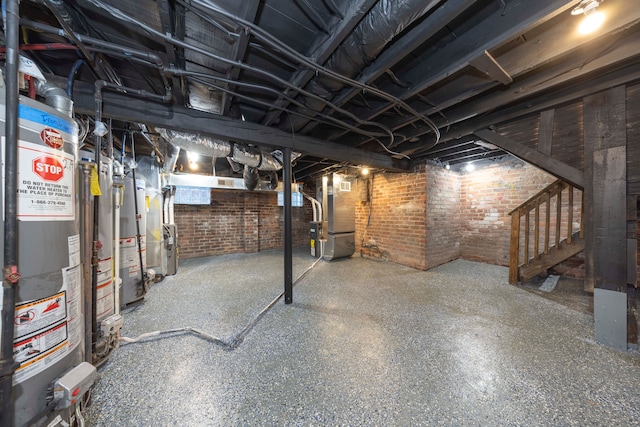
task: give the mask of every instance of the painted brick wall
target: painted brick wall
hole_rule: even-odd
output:
[[[210,206],[175,205],[175,218],[178,229],[178,244],[180,258],[189,258],[233,253],[250,252],[283,247],[283,208],[277,206],[277,194],[269,192],[249,192],[222,190],[212,190],[212,201]],[[303,208],[292,208],[293,242],[294,246],[308,245],[308,224],[311,219],[311,206],[305,199]]]
[[[426,268],[430,269],[460,257],[461,225],[461,177],[458,173],[428,164],[426,170],[427,191],[426,212]]]
[[[416,169],[413,173],[389,174],[384,173],[372,175],[369,179],[369,187],[364,189],[364,201],[357,202],[356,211],[356,254],[360,253],[366,256],[383,259],[420,269],[426,269],[425,251],[426,247],[426,179],[424,166]],[[358,185],[367,186],[366,181],[360,181]]]
[[[472,172],[464,173],[461,179],[461,199],[462,203],[461,220],[462,231],[461,236],[461,258],[508,266],[509,262],[510,232],[510,221],[509,212],[555,180],[553,176],[517,160],[495,163]]]

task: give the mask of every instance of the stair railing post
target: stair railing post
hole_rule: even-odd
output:
[[[568,215],[567,222],[568,220],[567,229],[567,243],[570,244],[572,243],[573,227],[573,203],[574,197],[573,190],[573,186],[568,186],[568,210],[567,217]]]
[[[509,276],[509,284],[516,284],[518,281],[519,255],[520,226],[520,211],[518,210],[511,213],[511,236],[510,253]]]

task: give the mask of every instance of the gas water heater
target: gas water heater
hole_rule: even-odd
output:
[[[14,329],[13,354],[18,366],[13,375],[12,409],[14,425],[47,425],[57,419],[68,421],[97,377],[96,368],[84,361],[85,335],[83,304],[83,280],[81,258],[81,240],[77,196],[77,125],[70,117],[44,104],[28,98],[19,97],[18,171],[17,201],[18,269],[21,276],[17,289],[15,311],[11,317]],[[5,103],[0,106],[2,151],[4,157],[5,133]],[[0,188],[0,197],[4,200],[5,179],[3,162],[3,184]],[[0,245],[4,246],[4,227],[0,227]],[[5,99],[4,88],[0,88],[0,101]]]

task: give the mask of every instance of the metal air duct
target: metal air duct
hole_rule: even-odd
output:
[[[243,175],[248,189],[254,189],[257,183],[257,171],[274,172],[282,170],[282,156],[279,150],[268,152],[262,151],[258,148],[220,140],[198,134],[192,134],[164,128],[156,128],[156,130],[167,142],[180,149],[216,158],[221,157],[226,157],[235,172],[241,171],[239,165],[244,165]],[[291,159],[299,158],[300,154],[295,152]]]
[[[43,81],[36,79],[35,80],[36,93],[45,98],[45,103],[68,117],[73,117],[73,102],[67,94],[65,90],[48,81]]]

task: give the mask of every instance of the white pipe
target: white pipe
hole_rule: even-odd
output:
[[[175,196],[176,188],[172,186],[171,193],[169,204],[169,224],[175,224],[174,209]],[[173,243],[177,245],[177,242]]]
[[[169,222],[169,207],[171,190],[169,190],[169,197],[166,197],[167,192],[166,190],[163,194],[164,197],[163,202],[163,224],[168,224]]]
[[[312,203],[313,215],[313,221],[316,222],[322,222],[322,207],[320,203],[314,198],[310,196],[303,192],[300,193]]]

